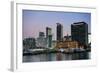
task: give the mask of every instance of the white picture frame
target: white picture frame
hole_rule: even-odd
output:
[[[57,5],[47,5],[39,4],[35,4],[31,2],[12,2],[11,5],[11,9],[12,7],[11,11],[12,17],[11,16],[12,36],[11,34],[12,40],[11,55],[11,70],[14,71],[25,71],[29,70],[27,71],[34,70],[41,70],[50,69],[54,69],[58,68],[56,69],[71,67],[76,67],[91,66],[95,66],[97,62],[96,61],[97,58],[96,53],[97,52],[94,43],[95,45],[94,40],[95,42],[94,38],[94,34],[96,30],[95,30],[97,22],[96,24],[96,8],[94,7],[80,7],[82,6],[78,7],[77,6]],[[76,60],[68,61],[63,61],[57,62],[59,61],[51,62],[43,62],[27,63],[23,63],[22,60],[22,9],[37,10],[53,11],[58,11],[58,12],[60,11],[71,12],[69,11],[74,12],[85,12],[89,13],[87,12],[91,13],[91,34],[92,32],[91,37],[92,35],[91,39],[92,39],[91,41],[92,43],[91,48],[92,46],[91,51],[91,59],[89,60],[82,60],[74,61]]]

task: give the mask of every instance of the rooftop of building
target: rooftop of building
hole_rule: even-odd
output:
[[[76,22],[71,25],[81,25],[84,24],[82,25],[87,24],[87,23],[83,21],[79,22]]]

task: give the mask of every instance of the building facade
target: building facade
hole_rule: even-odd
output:
[[[85,48],[88,44],[88,24],[84,22],[75,22],[77,23],[73,23],[71,26],[71,33],[72,39],[73,41],[77,41],[81,44],[79,45],[84,45]]]
[[[46,39],[44,33],[45,32],[39,32],[39,36],[36,41],[36,44],[37,48],[46,48],[47,46],[46,47],[47,44]]]
[[[48,48],[52,47],[52,29],[48,27],[46,27],[46,35],[47,47]]]
[[[36,42],[35,38],[25,38],[23,41],[23,48],[26,49],[32,49],[36,48]]]
[[[79,46],[78,47],[78,42],[76,41],[57,41],[56,48],[61,49],[59,48],[67,49],[78,48]]]
[[[57,41],[59,41],[63,40],[63,27],[60,23],[56,23],[57,25],[56,35]]]

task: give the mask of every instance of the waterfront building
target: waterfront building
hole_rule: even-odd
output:
[[[26,49],[34,49],[36,46],[36,42],[35,38],[25,38],[23,41],[23,48]]]
[[[67,41],[57,41],[56,48],[59,49],[63,48],[64,49],[70,49],[74,48],[74,49],[79,47],[79,45],[77,41],[71,41],[65,40]]]
[[[58,41],[54,40],[52,42],[52,48],[54,48],[55,50],[57,43],[57,42]]]
[[[71,33],[72,39],[73,41],[77,41],[81,44],[79,45],[84,45],[85,48],[88,44],[88,24],[84,22],[75,22],[77,23],[73,23],[71,26]]]

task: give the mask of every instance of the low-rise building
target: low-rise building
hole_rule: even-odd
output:
[[[79,46],[78,42],[76,41],[57,41],[56,47],[57,49],[64,48],[64,49],[71,48],[78,48]]]

